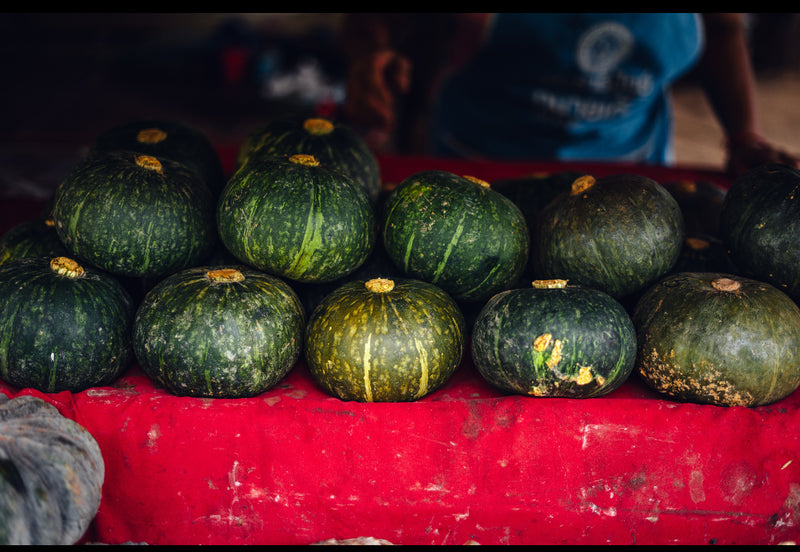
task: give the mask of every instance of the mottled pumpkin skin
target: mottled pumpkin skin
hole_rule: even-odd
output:
[[[587,186],[578,186],[579,182],[589,176],[576,180],[571,191],[558,196],[540,211],[533,232],[531,252],[533,273],[537,279],[563,278],[574,284],[599,289],[618,299],[636,294],[668,272],[678,259],[684,239],[684,223],[678,203],[664,187],[650,179],[639,175],[624,174],[597,178]]]
[[[522,212],[512,201],[484,183],[443,171],[431,170],[411,175],[397,186],[387,198],[383,211],[382,237],[387,254],[407,277],[423,280],[437,285],[459,302],[480,302],[511,286],[522,274],[528,259],[529,237],[528,228]]]
[[[4,264],[0,271],[0,379],[17,388],[33,388],[43,392],[80,391],[112,382],[127,368],[133,358],[131,336],[135,307],[129,294],[113,276],[83,264],[84,274],[79,277],[68,277],[51,269],[51,257],[26,257]]]
[[[800,385],[800,309],[786,294],[769,284],[735,275],[716,273],[686,272],[668,276],[647,290],[635,305],[632,317],[637,334],[638,350],[635,370],[650,387],[669,397],[683,401],[724,406],[743,406],[752,407],[774,403],[789,395]],[[739,289],[731,291],[716,289],[720,280],[740,285]]]
[[[220,198],[217,215],[219,235],[226,248],[240,261],[258,269],[293,281],[321,283],[343,278],[361,265],[373,250],[377,234],[374,212],[365,191],[351,178],[324,164],[308,164],[286,160],[267,158],[251,161],[239,169],[231,178]]]
[[[381,178],[380,167],[374,154],[360,135],[347,125],[322,118],[289,117],[273,120],[263,125],[252,132],[246,137],[238,152],[236,162],[237,169],[252,159],[271,157],[283,158],[295,154],[306,154],[314,156],[324,165],[335,167],[346,173],[362,186],[373,204],[377,202],[381,189]]]
[[[591,398],[604,395],[616,389],[626,381],[632,371],[636,354],[635,330],[628,314],[621,304],[607,294],[593,289],[570,285],[556,288],[521,288],[504,291],[491,298],[479,313],[472,328],[471,345],[472,359],[481,376],[494,386],[506,392],[537,397]]]
[[[255,396],[270,389],[292,369],[301,354],[305,327],[305,313],[298,297],[288,284],[278,278],[245,266],[206,266],[187,269],[164,279],[147,294],[137,312],[133,335],[134,349],[142,369],[154,380],[175,395],[216,398],[234,398]]]
[[[72,420],[62,416],[54,406],[37,397],[22,395],[11,399],[0,393],[0,545],[73,545],[84,535],[98,511],[105,472],[104,461],[98,444],[87,430]]]
[[[491,182],[491,188],[509,198],[521,211],[528,227],[530,243],[534,238],[532,234],[539,212],[543,208],[558,195],[570,191],[573,181],[585,173],[575,171],[561,171],[561,172],[537,174],[516,178],[501,179]],[[520,278],[520,285],[527,285],[534,277],[529,262]]]
[[[800,170],[780,164],[769,164],[751,170],[737,178],[732,184],[726,196],[721,215],[721,233],[732,260],[743,275],[772,284],[785,292],[796,301],[800,301],[800,213]]]
[[[67,255],[69,252],[58,237],[54,223],[50,217],[42,217],[20,223],[10,229],[0,237],[0,266],[12,260],[23,257],[50,256]]]
[[[310,317],[306,333],[305,357],[312,375],[327,393],[340,399],[364,402],[406,402],[420,399],[430,394],[446,382],[460,364],[465,346],[465,330],[463,316],[454,301],[437,286],[420,280],[394,278],[392,291],[376,292],[367,289],[367,281],[357,280],[345,283],[322,300]]]
[[[148,157],[131,151],[114,151],[101,155],[93,156],[78,164],[59,185],[55,193],[53,215],[58,235],[72,255],[115,275],[139,278],[158,278],[199,263],[210,254],[217,243],[215,223],[215,200],[210,190],[193,170],[184,165],[165,158]]]
[[[225,185],[225,174],[219,155],[208,137],[199,130],[181,121],[160,119],[147,119],[129,122],[109,129],[96,137],[89,149],[88,156],[101,156],[109,151],[122,150],[134,151],[161,158],[168,158],[188,166],[198,173],[216,197]]]

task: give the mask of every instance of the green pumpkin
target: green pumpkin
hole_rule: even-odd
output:
[[[678,259],[675,265],[670,269],[669,273],[688,272],[715,272],[738,273],[738,270],[732,262],[725,246],[721,239],[717,236],[700,233],[687,233]]]
[[[377,202],[381,189],[381,179],[380,168],[377,159],[362,137],[346,124],[319,117],[288,117],[271,121],[255,130],[246,137],[237,154],[236,167],[240,167],[251,159],[270,157],[282,158],[295,154],[311,155],[324,165],[337,168],[351,177],[362,186],[373,204]]]
[[[725,189],[711,182],[700,180],[670,180],[661,184],[677,201],[683,216],[686,234],[703,234],[717,238],[720,236],[720,217],[726,194]]]
[[[58,235],[72,255],[115,275],[139,278],[159,278],[184,268],[198,264],[211,253],[217,242],[214,217],[215,201],[209,189],[196,174],[185,165],[163,158],[158,158],[129,151],[114,151],[101,156],[93,156],[78,164],[57,188],[54,201],[53,217]]]
[[[760,406],[776,402],[789,395],[800,385],[800,308],[784,293],[770,284],[731,274],[707,272],[686,272],[668,276],[647,290],[636,303],[632,317],[637,334],[638,350],[635,369],[645,382],[656,391],[676,400],[722,406]]]
[[[471,343],[472,359],[481,376],[495,387],[509,393],[539,397],[591,398],[608,394],[624,383],[632,372],[636,354],[636,339],[634,327],[624,307],[609,295],[598,290],[569,285],[563,280],[533,281],[532,287],[507,290],[492,297],[481,310],[472,326]]]
[[[678,203],[664,187],[651,179],[639,175],[623,174],[597,178],[587,174],[575,180],[570,191],[559,195],[540,211],[533,231],[532,266],[536,279],[565,279],[574,284],[601,290],[618,299],[636,294],[668,272],[677,261],[684,240],[684,223]]]
[[[24,257],[47,256],[66,256],[69,252],[59,238],[55,229],[55,224],[52,217],[40,217],[35,219],[23,222],[11,228],[0,237],[0,266],[12,260]]]
[[[725,198],[721,216],[721,233],[731,259],[743,275],[772,284],[785,292],[796,301],[800,301],[800,202],[800,170],[781,164],[769,164],[750,170],[734,180]]]
[[[211,141],[199,130],[190,125],[176,120],[147,119],[134,121],[116,126],[99,135],[90,146],[88,156],[103,155],[109,151],[122,150],[134,151],[158,158],[167,158],[188,166],[197,172],[216,197],[225,185],[225,175],[221,160]]]
[[[270,389],[290,371],[301,354],[306,315],[298,298],[288,284],[273,276],[245,267],[208,266],[189,268],[165,278],[146,295],[137,311],[133,336],[134,350],[141,366],[149,377],[175,395],[216,398],[252,397]]]
[[[374,212],[365,192],[352,178],[321,163],[310,155],[294,155],[287,159],[266,158],[251,161],[236,171],[220,197],[217,216],[219,233],[222,243],[240,261],[263,271],[294,281],[319,283],[339,279],[356,270],[367,258],[373,249],[377,234]]]
[[[509,287],[519,278],[527,263],[529,242],[528,228],[522,212],[510,199],[492,189],[488,183],[476,178],[459,176],[445,171],[434,170],[417,173],[407,178],[394,189],[386,200],[383,212],[382,237],[387,254],[406,276],[435,284],[453,296],[457,301],[480,302]]]
[[[25,257],[0,266],[0,349],[0,379],[17,388],[31,388],[50,393],[65,391],[77,392],[111,383],[127,368],[132,358],[131,335],[135,308],[129,294],[115,278],[91,266],[81,265],[68,257]]]
[[[453,374],[461,361],[465,345],[465,330],[463,316],[454,301],[437,286],[420,280],[377,278],[369,280],[356,280],[345,283],[322,300],[310,316],[306,332],[305,357],[312,375],[327,393],[342,400],[365,402],[408,402],[421,399],[442,386]]]

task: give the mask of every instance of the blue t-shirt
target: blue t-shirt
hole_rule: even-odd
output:
[[[502,13],[494,15],[484,46],[467,64],[444,80],[431,117],[432,152],[437,155],[472,158],[511,159],[606,160],[667,164],[672,161],[669,86],[696,62],[703,47],[702,26],[698,14],[617,13],[523,14]]]

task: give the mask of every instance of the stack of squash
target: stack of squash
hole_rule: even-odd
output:
[[[800,286],[797,232],[800,172],[780,165],[763,166],[735,180],[729,192],[703,183],[660,183],[635,173],[598,177],[574,171],[491,183],[437,169],[411,174],[390,191],[383,191],[377,159],[358,135],[344,124],[321,118],[289,118],[270,122],[253,131],[239,149],[234,173],[225,181],[215,149],[201,132],[176,121],[141,121],[115,128],[98,137],[86,156],[58,186],[48,216],[13,229],[0,239],[0,294],[15,298],[0,306],[0,377],[9,384],[49,392],[81,390],[110,383],[135,360],[154,381],[176,395],[236,398],[262,394],[281,380],[302,357],[323,390],[346,401],[411,401],[424,397],[445,383],[468,352],[486,381],[506,392],[537,396],[595,397],[617,389],[634,371],[656,391],[675,399],[722,405],[758,406],[782,399],[800,386]]]
[[[271,389],[303,358],[321,389],[340,400],[398,402],[420,400],[445,384],[468,353],[485,381],[504,392],[535,397],[597,398],[616,389],[634,373],[665,398],[716,405],[753,407],[777,402],[800,387],[800,210],[800,171],[780,165],[760,166],[736,180],[727,193],[715,187],[658,182],[634,173],[600,177],[574,172],[492,182],[435,169],[410,175],[389,192],[382,191],[377,159],[353,130],[327,119],[291,119],[271,122],[251,133],[240,149],[234,174],[225,181],[217,154],[202,133],[175,121],[142,121],[116,128],[97,138],[86,157],[67,175],[41,219],[14,228],[0,239],[0,376],[9,385],[50,393],[83,390],[112,383],[135,359],[153,381],[175,395],[220,398],[252,397]],[[12,502],[20,493],[32,502],[39,491],[11,456],[19,451],[0,447],[0,485],[14,491],[0,495],[0,538],[13,543],[28,530],[15,526],[24,507]],[[83,448],[102,480],[101,460],[88,439]],[[72,527],[58,542],[74,540],[81,527]]]

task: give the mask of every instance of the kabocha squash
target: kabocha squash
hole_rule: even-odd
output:
[[[450,296],[435,285],[420,280],[376,278],[369,280],[356,280],[345,283],[322,300],[310,316],[306,332],[305,357],[311,373],[322,388],[329,394],[340,399],[364,402],[407,402],[421,399],[436,390],[450,378],[460,363],[465,348],[465,328],[462,314]]]
[[[287,283],[273,276],[242,266],[189,268],[165,278],[147,294],[137,312],[134,328],[134,349],[142,369],[154,380],[175,395],[217,398],[235,398],[255,396],[271,388],[289,372],[301,354],[305,327],[305,314],[297,296]]]
[[[726,194],[725,189],[711,182],[700,180],[672,180],[661,183],[677,201],[684,219],[685,233],[690,234],[703,234],[718,238],[720,234],[720,216]]]
[[[541,210],[533,231],[532,268],[537,279],[565,279],[576,285],[596,288],[618,299],[636,294],[668,272],[677,261],[684,239],[683,219],[678,203],[665,188],[653,180],[640,175],[623,174],[597,178],[587,174],[575,180],[570,191],[559,195]]]
[[[358,267],[355,271],[342,278],[328,282],[320,283],[311,283],[291,282],[290,284],[300,298],[306,312],[310,314],[323,298],[346,282],[354,280],[367,280],[375,278],[394,278],[403,276],[385,252],[382,243],[378,239],[373,250],[363,264]]]
[[[481,302],[515,283],[524,269],[528,258],[529,238],[527,224],[521,211],[511,200],[492,189],[488,183],[468,176],[463,177],[445,171],[431,170],[411,175],[399,184],[386,199],[382,229],[383,244],[388,255],[407,277],[426,281],[441,287],[458,301]]]
[[[377,231],[373,208],[364,190],[350,177],[321,163],[313,156],[297,154],[287,159],[253,159],[234,174],[220,197],[217,216],[219,235],[226,248],[240,261],[261,270],[293,281],[318,283],[339,279],[356,270],[366,259],[374,247]]]
[[[789,395],[800,385],[800,309],[786,294],[770,284],[730,274],[685,272],[666,277],[645,292],[636,303],[632,317],[637,334],[638,350],[635,370],[651,388],[671,398],[683,401],[722,406],[740,406],[753,407],[773,403]]]
[[[129,294],[115,278],[93,267],[79,264],[69,257],[24,257],[0,266],[0,350],[0,379],[17,388],[33,388],[43,392],[80,391],[112,382],[127,368],[132,358],[131,335],[135,309]]]
[[[565,280],[533,281],[532,287],[507,290],[492,297],[479,313],[472,327],[471,348],[473,362],[482,377],[494,386],[506,392],[537,397],[555,397],[586,398],[602,396],[616,389],[627,380],[633,369],[636,353],[635,329],[627,312],[622,305],[606,293],[594,289],[568,285]]]
[[[121,150],[134,151],[158,158],[167,158],[188,166],[196,171],[215,195],[219,194],[225,184],[225,175],[221,160],[211,141],[199,130],[185,123],[176,120],[149,119],[130,122],[113,127],[97,137],[89,147],[88,156],[102,155],[110,151]]]
[[[781,164],[770,164],[752,169],[735,179],[727,193],[721,215],[721,233],[732,260],[743,275],[772,284],[785,292],[796,301],[800,301],[800,203],[800,170]]]
[[[165,158],[159,158],[128,151],[114,151],[101,156],[93,156],[78,164],[59,185],[55,192],[53,215],[58,235],[72,255],[115,275],[139,278],[159,278],[181,269],[198,264],[211,253],[217,242],[215,222],[215,201],[209,189],[195,172],[184,165]]]
[[[377,201],[381,191],[381,178],[380,167],[374,154],[360,135],[347,125],[321,117],[312,117],[304,118],[295,116],[273,120],[258,128],[246,137],[237,154],[236,167],[240,167],[251,159],[270,157],[284,158],[296,154],[304,154],[313,156],[323,165],[336,168],[346,173],[362,186],[373,205]]]
[[[584,174],[576,171],[559,171],[561,172],[535,174],[517,178],[510,178],[492,181],[491,188],[509,198],[521,211],[525,219],[529,233],[529,241],[533,241],[532,233],[539,211],[557,196],[570,190],[572,182]],[[529,284],[533,276],[530,265],[526,265],[520,280],[521,285]]]
[[[61,256],[69,253],[64,245],[58,237],[52,217],[42,217],[20,223],[10,229],[0,237],[0,266],[12,260],[24,257],[47,256]]]
[[[85,428],[74,421],[61,415],[55,407],[40,398],[22,394],[11,400],[0,393],[0,545],[72,545],[78,542],[87,530],[99,509],[105,473],[105,465],[98,443]]]
[[[539,211],[557,196],[570,190],[572,183],[585,173],[574,171],[561,171],[553,173],[538,173],[522,177],[501,179],[490,182],[492,189],[506,196],[519,207],[531,227]]]
[[[669,272],[673,273],[684,272],[713,272],[738,273],[737,269],[730,259],[726,248],[720,237],[701,233],[687,233],[678,260]]]

